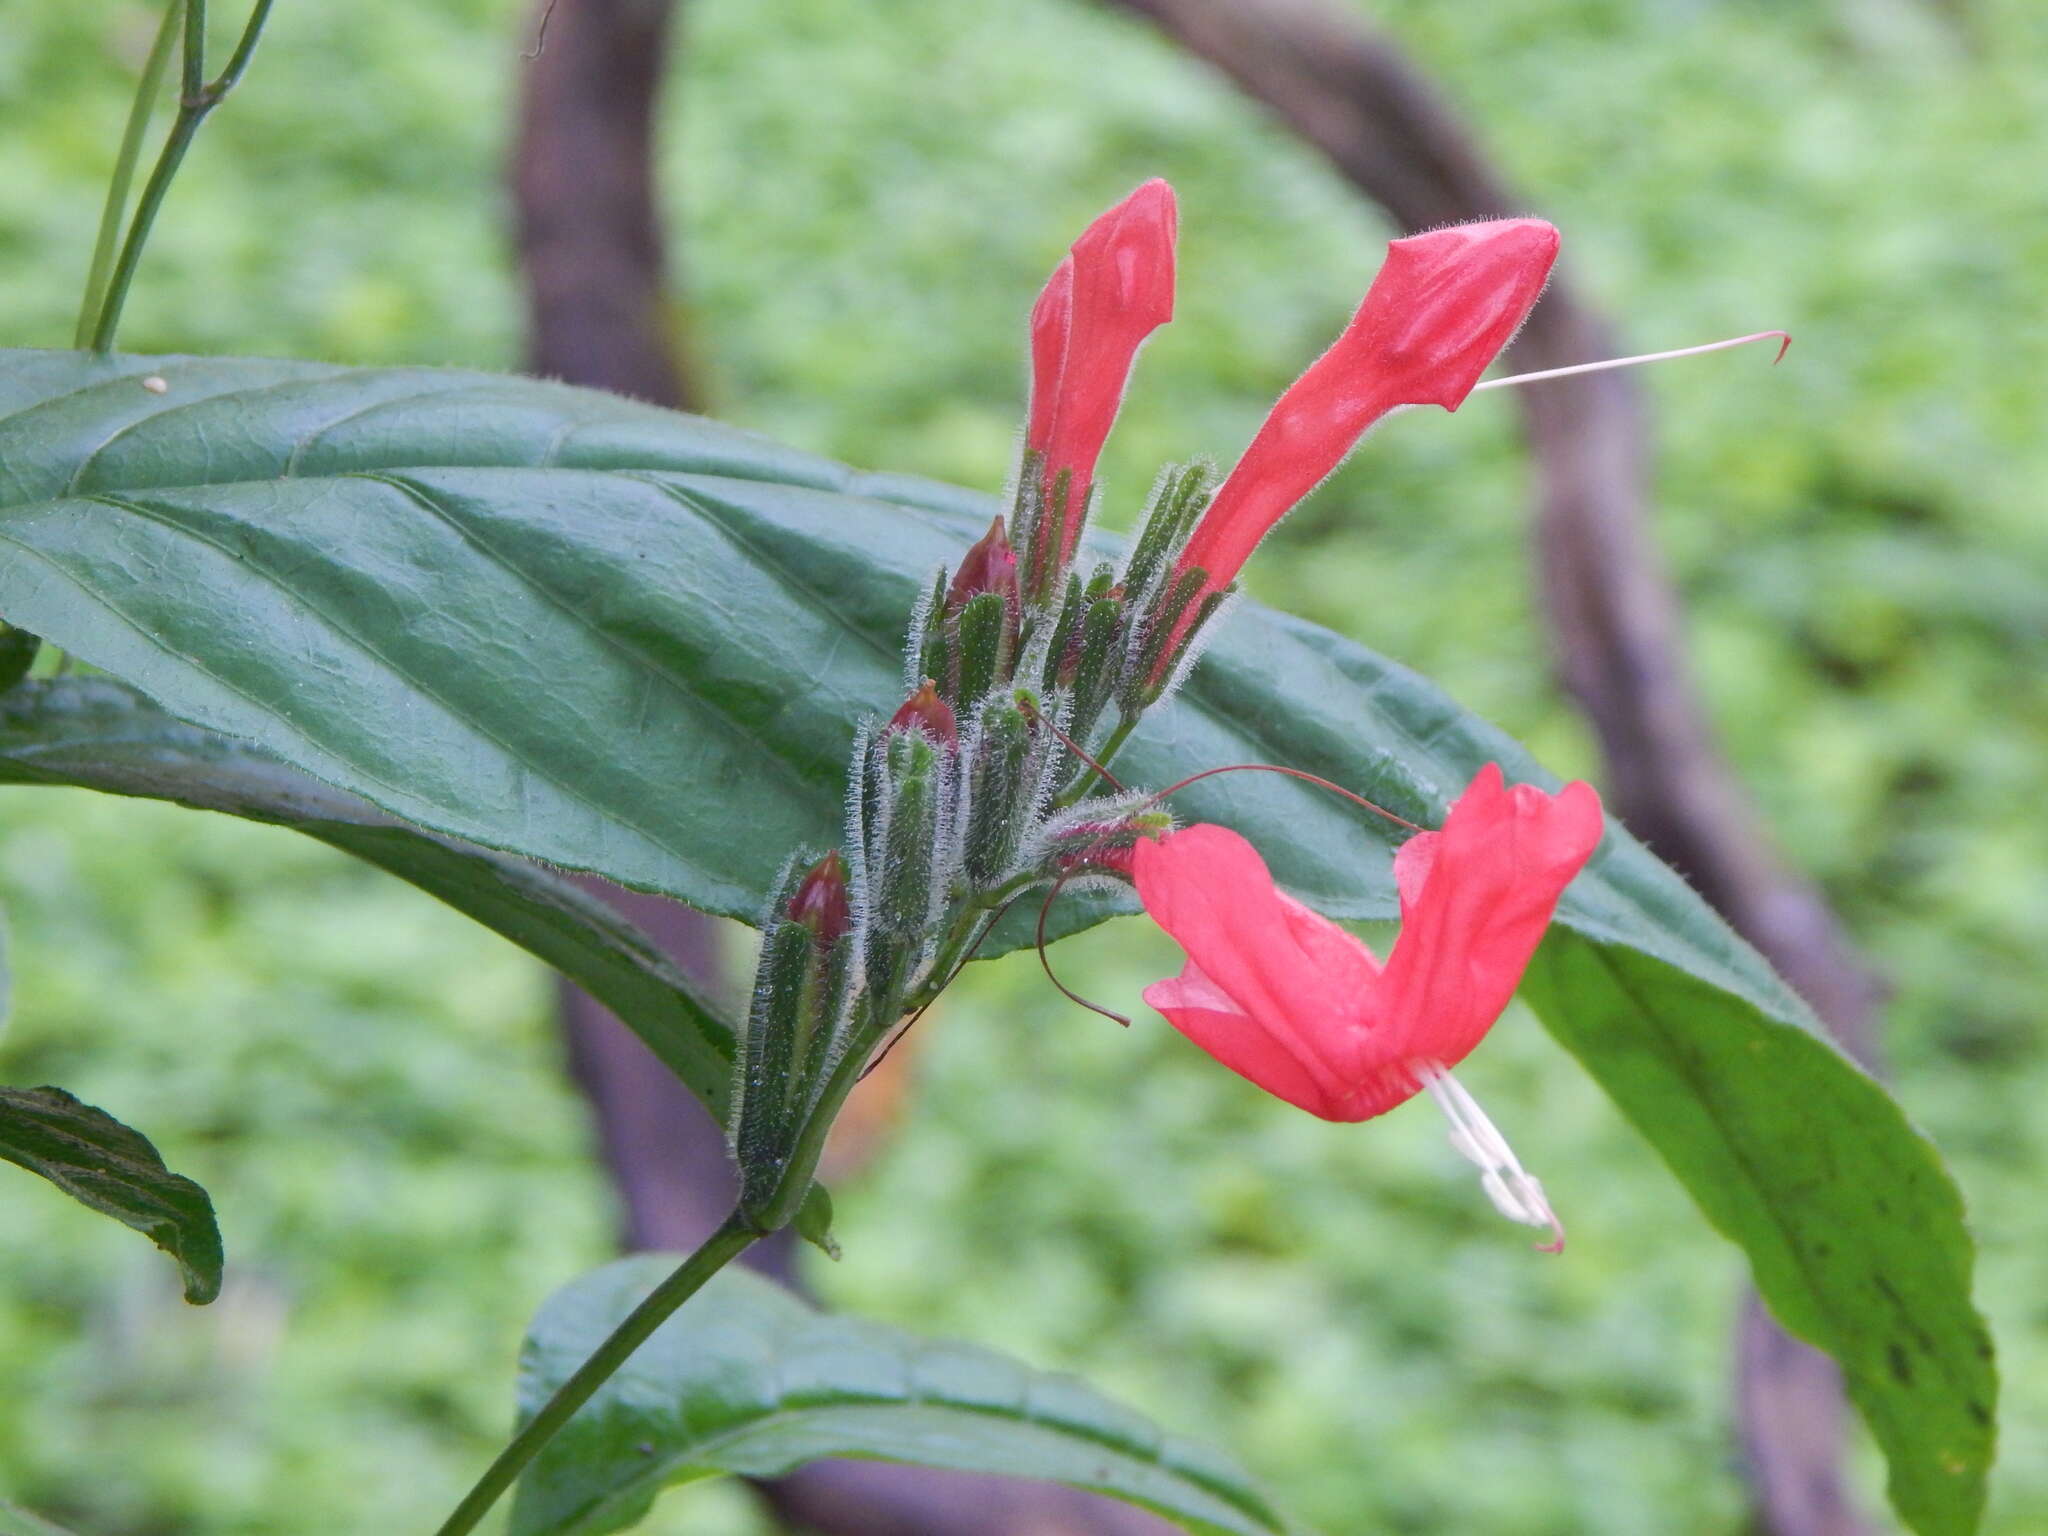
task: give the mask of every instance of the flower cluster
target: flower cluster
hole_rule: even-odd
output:
[[[1520,1219],[1551,1221],[1538,1189],[1447,1074],[1504,1009],[1564,887],[1600,838],[1599,801],[1584,784],[1552,796],[1483,771],[1439,830],[1411,838],[1396,860],[1405,927],[1384,968],[1361,943],[1279,891],[1252,846],[1224,827],[1173,828],[1157,797],[1103,793],[1107,759],[1189,668],[1258,542],[1389,412],[1415,404],[1457,409],[1536,302],[1557,252],[1557,231],[1533,218],[1465,225],[1398,240],[1344,333],[1285,393],[1220,485],[1203,464],[1167,468],[1121,561],[1084,560],[1097,463],[1144,341],[1173,314],[1178,214],[1171,187],[1155,179],[1095,220],[1054,270],[1030,316],[1031,389],[1021,464],[1009,513],[929,585],[906,638],[904,704],[855,745],[844,853],[792,860],[768,913],[761,968],[741,1060],[734,1133],[750,1214],[764,1225],[788,1219],[807,1188],[822,1128],[897,1021],[926,1007],[1006,906],[1024,892],[1087,877],[1133,883],[1144,906],[1189,952],[1186,971],[1145,994],[1190,1039],[1256,1083],[1326,1119],[1363,1120],[1428,1087],[1454,1113],[1454,1141],[1480,1164],[1497,1204]]]

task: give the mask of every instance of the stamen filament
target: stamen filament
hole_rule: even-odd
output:
[[[1435,1062],[1415,1063],[1415,1074],[1450,1122],[1450,1146],[1481,1170],[1481,1186],[1501,1215],[1525,1225],[1550,1228],[1553,1241],[1537,1245],[1542,1252],[1562,1252],[1565,1240],[1564,1227],[1548,1203],[1539,1181],[1524,1169],[1501,1133],[1465,1088],[1448,1071]]]
[[[1727,350],[1768,339],[1781,341],[1773,365],[1780,361],[1791,344],[1789,332],[1770,330],[1695,346],[1568,366],[1485,380],[1475,386],[1472,392],[1516,386],[1560,378],[1594,373]]]
[[[1132,1025],[1129,1017],[1091,1001],[1075,992],[1061,981],[1051,966],[1048,954],[1047,920],[1054,902],[1073,875],[1071,870],[1057,877],[1041,905],[1037,920],[1035,940],[1036,950],[1044,973],[1053,986],[1070,1001],[1090,1011],[1110,1019],[1127,1029]]]
[[[1281,765],[1257,763],[1223,765],[1197,772],[1152,794],[1145,803],[1156,804],[1202,780],[1226,773],[1244,771],[1271,772],[1306,782],[1334,793],[1387,820],[1416,833],[1427,829],[1330,780],[1305,771]]]

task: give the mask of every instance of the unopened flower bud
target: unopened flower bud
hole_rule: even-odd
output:
[[[845,935],[851,925],[846,864],[835,849],[812,866],[785,907],[786,917],[808,929],[817,947],[829,948]]]
[[[845,863],[835,851],[805,868],[799,863],[785,871],[770,902],[752,1003],[739,1042],[729,1136],[742,1173],[742,1204],[757,1216],[781,1202],[789,1166],[807,1117],[842,1050],[850,1019],[855,944],[849,940],[850,920]]]
[[[957,724],[953,711],[939,695],[934,682],[928,678],[897,710],[885,727],[885,734],[920,730],[935,743],[949,747],[956,747],[958,742]]]
[[[998,517],[992,523],[987,533],[966,552],[955,572],[946,594],[944,606],[948,615],[957,614],[973,598],[984,593],[992,593],[1003,599],[1006,607],[1014,611],[1018,600],[1017,556],[1010,544],[1002,519]]]
[[[1107,595],[1090,604],[1079,627],[1079,648],[1071,674],[1073,701],[1069,730],[1078,740],[1087,738],[1112,696],[1118,677],[1119,661],[1126,639],[1127,608],[1119,595]]]
[[[965,873],[978,890],[994,889],[1012,870],[1021,840],[1033,825],[1047,786],[1053,740],[1050,732],[1037,728],[1041,718],[1039,699],[1022,689],[1006,702],[990,704],[983,714],[968,773],[968,821],[965,846]]]
[[[1048,850],[1051,866],[1061,873],[1104,872],[1130,876],[1135,847],[1139,842],[1164,836],[1172,830],[1172,817],[1166,812],[1153,807],[1122,814],[1071,821],[1048,834]]]

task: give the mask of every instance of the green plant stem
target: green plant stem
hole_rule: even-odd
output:
[[[971,942],[991,904],[985,898],[969,905],[960,912],[937,948],[929,976],[911,993],[903,999],[903,1013],[913,1012],[933,1001],[949,979],[967,945]]]
[[[950,981],[966,950],[979,939],[983,919],[1038,884],[1044,883],[1047,877],[1034,870],[1013,877],[1002,885],[975,898],[959,911],[937,949],[930,972],[923,984],[903,999],[902,1012],[913,1012],[931,1003]]]
[[[238,84],[246,72],[275,0],[256,0],[249,19],[225,69],[209,89],[214,96],[215,104]]]
[[[105,294],[136,165],[140,158],[142,143],[166,74],[172,47],[178,33],[177,24],[184,11],[184,0],[169,0],[144,66],[121,141],[109,185],[74,337],[74,346],[83,349],[90,342]]]
[[[203,94],[205,65],[206,0],[186,0],[185,7],[184,45],[181,60],[181,97],[187,100],[197,99]]]
[[[210,85],[204,82],[205,0],[183,0],[184,33],[179,110],[142,192],[90,332],[88,345],[97,353],[110,352],[127,295],[157,215],[183,159],[206,116],[229,94],[245,73],[275,0],[257,0],[227,68]]]
[[[846,1051],[834,1069],[802,1129],[795,1140],[775,1190],[760,1209],[750,1214],[750,1224],[763,1231],[776,1231],[793,1221],[807,1198],[826,1139],[853,1088],[857,1085],[884,1032],[878,1032]],[[892,1021],[897,1010],[891,1010]]]
[[[1138,724],[1140,718],[1134,714],[1125,714],[1120,717],[1117,725],[1095,757],[1101,768],[1109,767]],[[1077,803],[1084,798],[1100,775],[1098,768],[1090,766],[1086,770],[1082,778],[1069,790],[1060,795],[1054,802],[1054,809],[1063,809]]]
[[[504,1448],[437,1532],[437,1536],[460,1536],[472,1530],[535,1457],[584,1403],[613,1375],[648,1337],[721,1269],[765,1233],[736,1212],[633,1310]]]

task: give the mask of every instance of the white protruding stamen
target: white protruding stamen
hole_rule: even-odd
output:
[[[1690,347],[1580,364],[1485,380],[1473,387],[1473,392],[1510,387],[1548,380],[1612,370],[1656,362],[1722,351],[1768,339],[1778,339],[1781,343],[1776,361],[1780,360],[1792,342],[1787,332],[1772,330]]]
[[[1501,1133],[1465,1088],[1445,1069],[1432,1061],[1415,1064],[1415,1074],[1450,1122],[1449,1142],[1453,1149],[1480,1169],[1482,1188],[1502,1216],[1530,1226],[1550,1228],[1554,1241],[1539,1246],[1548,1252],[1562,1251],[1565,1229],[1545,1198],[1540,1181],[1524,1169]]]

